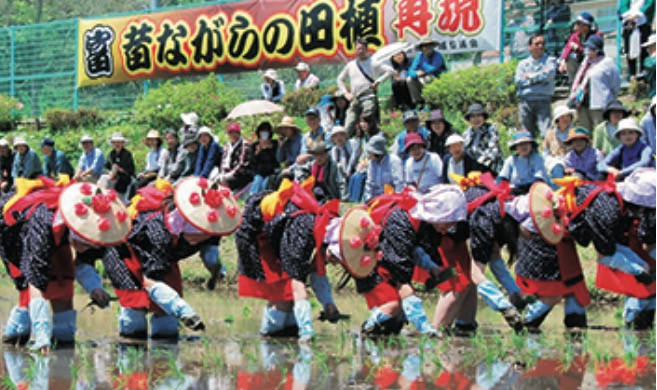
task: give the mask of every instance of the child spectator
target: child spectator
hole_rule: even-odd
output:
[[[651,160],[651,148],[641,139],[643,132],[634,118],[628,118],[620,120],[615,136],[621,141],[621,145],[614,149],[610,154],[606,156],[603,166],[598,169],[614,175],[617,180],[622,180],[639,167],[646,167],[650,166]]]
[[[598,180],[600,175],[598,167],[601,163],[605,163],[603,153],[591,146],[591,140],[589,130],[579,127],[571,130],[568,137],[564,143],[572,149],[564,156],[564,170],[567,175],[572,175],[576,173],[580,174],[584,179],[593,180]]]
[[[538,180],[547,182],[547,175],[545,171],[544,161],[542,157],[536,150],[537,144],[530,132],[522,130],[513,135],[512,139],[509,145],[510,150],[516,153],[507,158],[497,180],[505,180],[515,187],[517,193],[526,193],[534,182]]]

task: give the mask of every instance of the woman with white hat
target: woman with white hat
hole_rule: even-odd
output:
[[[553,123],[553,127],[547,131],[541,145],[542,149],[542,153],[545,160],[545,167],[548,174],[554,178],[563,177],[564,173],[563,163],[564,157],[568,151],[568,147],[565,143],[573,126],[576,116],[576,111],[570,109],[564,105],[560,105],[554,109]]]
[[[31,149],[23,136],[17,136],[14,140],[13,144],[15,151],[14,160],[12,168],[12,177],[15,179],[20,177],[25,178],[34,179],[43,174],[40,157]]]
[[[263,75],[263,82],[261,85],[261,89],[264,99],[277,103],[281,101],[285,95],[285,86],[283,81],[278,79],[277,72],[273,69],[267,69]]]
[[[111,135],[109,142],[113,149],[109,153],[104,167],[110,172],[100,177],[99,186],[106,188],[112,188],[124,198],[128,188],[135,174],[135,169],[134,160],[131,152],[125,148],[128,141],[120,132],[116,132]]]

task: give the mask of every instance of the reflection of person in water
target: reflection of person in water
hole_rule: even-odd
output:
[[[308,389],[312,371],[313,353],[308,345],[299,345],[298,350],[291,356],[296,356],[296,360],[293,365],[285,359],[281,344],[273,343],[263,339],[260,343],[261,368],[249,371],[240,365],[237,375],[237,379],[236,388],[242,390],[252,390],[282,388],[291,389]]]

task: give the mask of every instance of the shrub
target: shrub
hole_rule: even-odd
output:
[[[21,109],[22,105],[15,99],[4,95],[0,95],[0,130],[4,131],[12,129],[14,126],[14,115],[13,110]]]
[[[286,92],[286,94],[282,100],[282,104],[285,108],[286,114],[293,116],[303,116],[304,113],[309,107],[317,105],[320,101],[321,97],[326,94],[333,94],[337,89],[337,87],[332,87],[327,90],[322,90],[302,88],[298,91],[294,91]]]
[[[99,125],[104,122],[104,117],[100,111],[96,109],[83,108],[79,108],[77,112],[79,117],[79,125],[82,127],[94,127]]]
[[[215,75],[210,75],[199,81],[181,82],[175,83],[169,80],[156,89],[150,90],[148,94],[139,96],[136,100],[134,108],[134,115],[136,122],[152,128],[162,130],[168,128],[178,129],[181,125],[180,113],[194,111],[199,115],[200,123],[212,127],[218,125],[234,106],[241,102],[239,91],[235,91],[222,82],[218,81]]]
[[[77,129],[80,125],[80,117],[79,113],[68,110],[52,109],[45,112],[45,116],[47,125],[52,131],[58,131],[66,129]]]

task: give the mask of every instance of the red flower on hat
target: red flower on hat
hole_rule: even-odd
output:
[[[379,261],[383,259],[383,252],[381,251],[377,251],[376,253],[376,257]]]
[[[126,211],[124,210],[120,210],[116,212],[116,217],[119,222],[123,222],[127,219],[128,215]]]
[[[360,263],[361,265],[361,266],[365,267],[369,266],[372,262],[372,258],[370,256],[366,255],[364,255],[361,259]]]
[[[561,225],[557,223],[554,223],[552,226],[552,230],[554,234],[558,234],[562,233],[563,229]]]
[[[220,190],[221,195],[226,198],[231,196],[231,192],[229,188],[225,187],[221,187]]]
[[[350,240],[349,242],[351,247],[355,249],[361,247],[363,243],[361,237],[357,236],[353,236]]]
[[[226,212],[228,216],[232,217],[236,217],[235,216],[237,212],[237,208],[236,207],[232,205],[228,205],[226,208]]]
[[[192,205],[196,205],[200,203],[201,199],[199,194],[194,192],[190,194],[189,201]]]
[[[378,246],[379,242],[378,236],[378,232],[374,229],[368,233],[365,240],[366,244],[369,249],[374,249]]]
[[[116,200],[117,196],[117,194],[115,190],[113,189],[109,189],[107,192],[107,198],[108,198],[110,202],[114,202]]]
[[[199,187],[203,188],[204,189],[208,188],[208,181],[206,178],[202,177],[200,178],[199,178],[197,183]]]
[[[214,208],[219,208],[223,203],[223,197],[221,192],[217,190],[213,190],[211,189],[206,192],[205,198],[205,202],[209,207]]]
[[[218,221],[219,217],[219,213],[215,210],[211,210],[207,212],[207,219],[210,223],[214,223]]]
[[[108,218],[102,217],[101,217],[98,222],[98,226],[99,230],[104,231],[110,230],[111,224]]]
[[[74,205],[75,214],[79,216],[86,214],[88,212],[88,208],[87,207],[84,203],[80,202],[79,202]]]
[[[370,220],[366,217],[365,216],[361,218],[360,223],[361,228],[365,229],[369,227],[370,223]]]
[[[553,210],[549,208],[545,207],[541,212],[541,213],[544,218],[548,218],[552,216],[553,214]]]
[[[88,196],[92,194],[92,188],[90,184],[89,183],[85,183],[80,186],[80,192],[84,195]]]
[[[108,196],[103,194],[96,194],[91,198],[91,203],[95,212],[101,214],[108,212],[111,208],[111,202]]]

